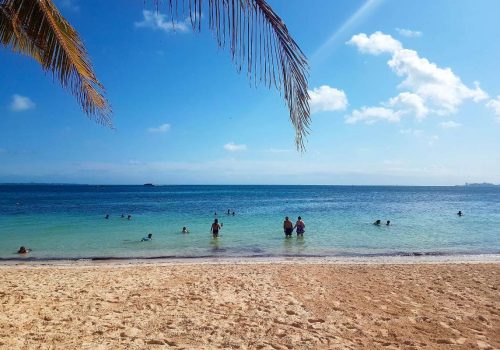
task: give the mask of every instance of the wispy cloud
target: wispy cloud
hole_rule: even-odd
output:
[[[308,91],[310,98],[309,104],[311,109],[311,113],[315,113],[319,112],[345,110],[348,104],[347,96],[343,90],[336,89],[326,85],[318,87]]]
[[[30,109],[34,109],[37,105],[28,97],[16,94],[12,96],[12,101],[10,107],[12,111],[18,112],[25,111]]]
[[[441,128],[446,129],[451,129],[460,127],[462,124],[452,121],[448,121],[446,122],[442,122],[439,124]]]
[[[359,110],[354,110],[351,114],[346,117],[346,123],[350,124],[354,124],[359,122],[363,122],[367,124],[371,124],[375,123],[379,121],[386,121],[394,123],[399,122],[401,117],[401,113],[388,108],[382,107],[363,107]]]
[[[467,87],[456,74],[449,68],[442,68],[431,62],[426,58],[421,57],[416,51],[404,48],[402,44],[391,36],[380,32],[376,32],[368,36],[365,32],[355,35],[348,41],[348,45],[353,45],[362,53],[375,55],[390,54],[391,58],[387,63],[389,67],[395,74],[404,79],[397,88],[406,90],[385,102],[381,102],[381,107],[366,107],[367,111],[374,108],[385,108],[384,115],[388,116],[395,115],[399,117],[406,115],[413,115],[420,120],[430,114],[445,115],[456,113],[463,102],[467,100],[477,102],[487,99],[488,94],[481,89],[478,82],[474,82],[474,87]],[[385,117],[389,121],[395,121],[396,118]]]
[[[430,146],[432,146],[439,140],[439,136],[434,134],[432,135],[425,134],[423,130],[419,129],[414,129],[410,128],[408,129],[402,129],[401,128],[400,133],[404,135],[410,135],[425,142]]]
[[[143,20],[138,22],[134,22],[134,26],[140,28],[149,28],[154,30],[158,30],[166,32],[170,32],[174,31],[181,32],[188,32],[190,24],[188,18],[184,21],[180,22],[176,22],[169,19],[168,20],[166,15],[159,12],[155,12],[146,10],[143,10]]]
[[[496,120],[499,124],[500,122],[500,95],[495,99],[490,99],[486,105],[488,108],[492,109],[496,116],[497,116]]]
[[[231,152],[245,151],[247,150],[247,146],[244,144],[235,144],[234,142],[230,142],[226,144],[225,143],[224,148],[225,150]]]
[[[159,125],[161,126],[156,127],[152,127],[147,130],[151,133],[164,133],[168,132],[171,128],[171,125],[167,123],[163,124]]]
[[[412,38],[420,37],[422,36],[422,32],[420,31],[416,31],[408,29],[396,28],[396,31],[402,36]]]
[[[79,12],[80,10],[80,8],[77,0],[61,0],[61,5],[62,7],[74,12]]]

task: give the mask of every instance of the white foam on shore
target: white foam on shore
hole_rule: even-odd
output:
[[[8,268],[19,267],[23,268],[38,267],[67,267],[71,268],[78,267],[118,267],[151,266],[192,265],[208,265],[212,264],[225,265],[223,264],[235,265],[239,264],[246,265],[291,264],[319,264],[358,265],[382,265],[387,264],[391,265],[410,264],[479,264],[500,263],[500,254],[480,254],[478,255],[423,256],[383,256],[361,257],[260,257],[244,258],[238,257],[232,258],[228,257],[222,258],[160,258],[156,259],[98,260],[85,259],[77,260],[57,260],[35,261],[6,261],[0,262],[0,268]]]

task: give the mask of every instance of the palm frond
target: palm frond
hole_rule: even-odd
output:
[[[273,86],[282,91],[290,113],[290,118],[296,132],[296,145],[298,150],[304,150],[304,136],[308,133],[310,120],[309,99],[307,78],[308,66],[306,57],[292,37],[283,21],[264,0],[207,0],[208,25],[214,34],[219,47],[228,47],[239,72],[246,66],[247,74],[254,82],[261,81],[269,87]],[[194,30],[200,30],[202,18],[204,0],[166,0],[173,21],[184,19],[179,16],[184,16],[187,10]],[[157,7],[162,4],[162,0],[154,0]]]
[[[108,102],[104,96],[104,87],[97,79],[83,44],[74,28],[63,18],[51,0],[0,0],[0,41],[3,46],[10,48],[14,51],[31,56],[39,62],[44,70],[52,73],[60,82],[64,88],[68,88],[80,104],[84,112],[101,124],[112,126],[110,116],[111,110]]]

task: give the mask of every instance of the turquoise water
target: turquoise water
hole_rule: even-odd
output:
[[[468,254],[500,253],[500,187],[450,187],[288,186],[159,186],[155,187],[133,186],[1,185],[0,190],[0,259],[16,259],[21,257],[15,252],[22,244],[34,250],[26,258],[33,259],[85,258],[190,257],[311,256],[369,256],[373,255]],[[299,214],[306,223],[306,232],[303,239],[294,236],[285,240],[282,228],[283,217],[289,215],[294,222]],[[209,234],[215,211],[223,225],[219,239],[215,240]],[[392,225],[378,227],[371,224],[375,219],[391,220]],[[151,242],[139,242],[148,233],[154,234]],[[183,226],[189,227],[190,234],[180,233]],[[236,212],[235,216],[225,215],[228,208]],[[121,214],[132,215],[132,219],[120,218]],[[465,214],[462,218],[456,215],[459,209]],[[105,214],[111,215],[108,220],[104,219]]]

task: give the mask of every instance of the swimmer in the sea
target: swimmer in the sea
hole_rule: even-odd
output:
[[[17,253],[20,254],[26,254],[30,252],[32,250],[29,248],[27,248],[23,246],[21,246],[18,251]]]
[[[286,218],[285,216],[285,220],[283,223],[283,227],[285,235],[285,237],[291,237],[291,236],[293,232],[293,223],[290,221],[288,215]]]
[[[463,216],[463,215],[462,211],[458,211],[457,215],[459,216]]]
[[[217,238],[219,234],[220,229],[222,228],[220,224],[219,226],[218,219],[215,219],[213,224],[211,226],[211,232],[213,236],[213,238]]]
[[[130,215],[128,215],[127,218],[129,220],[131,220],[132,216]]]
[[[185,234],[189,233],[189,230],[185,227],[182,228],[182,233]]]
[[[305,223],[303,222],[301,217],[299,216],[297,221],[294,227],[295,230],[296,228],[296,232],[297,236],[303,236],[303,235],[305,231]]]
[[[381,220],[380,219],[376,220],[373,224],[374,225],[380,226],[381,224]]]
[[[390,226],[391,223],[389,219],[388,221],[387,219],[386,226]]]
[[[109,214],[106,214],[105,217],[105,219],[109,219]]]
[[[144,237],[140,240],[143,241],[151,241],[152,239],[152,234],[150,233],[146,236],[148,237]]]

